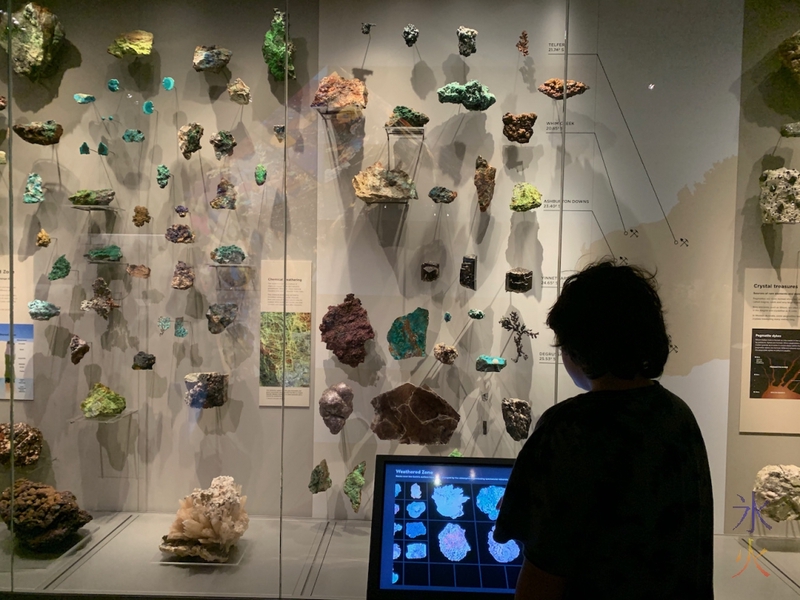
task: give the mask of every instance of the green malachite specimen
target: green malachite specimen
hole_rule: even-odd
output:
[[[68,276],[71,270],[71,263],[67,260],[65,254],[56,259],[47,278],[51,281],[62,279]]]
[[[284,81],[288,72],[289,79],[295,79],[295,69],[293,62],[295,46],[286,36],[286,28],[285,13],[275,8],[275,14],[272,20],[271,27],[265,34],[262,50],[262,54],[270,72],[276,81]]]
[[[396,106],[391,116],[384,126],[389,127],[422,127],[430,121],[429,117],[423,113],[414,110],[404,106]]]
[[[162,316],[157,318],[157,326],[159,330],[160,336],[171,327],[171,318],[167,316]]]
[[[52,120],[42,122],[35,121],[25,125],[13,125],[12,128],[14,132],[26,142],[33,144],[46,146],[58,143],[63,133],[63,126]]]
[[[449,322],[452,320],[452,316],[450,312],[445,312],[443,316],[445,322]]]
[[[58,56],[64,43],[65,31],[58,18],[48,9],[33,3],[29,3],[12,14],[11,45],[11,57],[14,73],[28,77],[32,81],[51,75],[56,70]],[[0,23],[0,46],[8,52],[7,13],[3,13]]]
[[[91,151],[89,145],[85,142],[80,146],[79,151],[81,155],[89,155]]]
[[[458,449],[454,449],[448,456],[451,457],[456,457],[460,458],[464,456],[463,455]]]
[[[480,355],[476,361],[476,370],[482,372],[500,372],[507,364],[505,359],[501,357],[495,357],[487,355]]]
[[[37,299],[35,299],[28,304],[29,315],[31,319],[39,321],[45,321],[60,314],[60,307],[57,306],[49,302]]]
[[[242,249],[235,245],[229,245],[225,246],[220,246],[211,252],[211,259],[218,264],[242,264],[246,258],[246,255]]]
[[[42,177],[36,173],[30,173],[27,179],[23,199],[24,204],[36,204],[41,203],[44,199],[44,190]]]
[[[233,135],[230,131],[222,130],[211,136],[210,141],[215,150],[215,155],[218,161],[219,160],[226,156],[232,156],[234,148],[237,144]]]
[[[258,164],[255,169],[255,180],[258,186],[262,186],[265,182],[267,177],[267,170],[264,164]]]
[[[472,80],[463,85],[456,82],[448,84],[437,90],[438,97],[440,103],[447,103],[460,104],[470,111],[482,111],[486,110],[496,102],[496,97],[490,92],[488,88],[476,80]]]
[[[98,145],[98,147],[97,151],[99,155],[106,156],[109,154],[109,150],[107,145],[105,143],[101,142]]]
[[[101,383],[95,383],[88,396],[81,404],[81,408],[86,418],[108,417],[120,414],[125,410],[126,406],[125,398]]]
[[[469,309],[468,312],[468,316],[473,319],[477,320],[481,320],[485,317],[485,313],[483,311],[476,309]]]
[[[332,480],[331,480],[327,463],[324,458],[312,471],[308,488],[311,493],[314,494],[328,490],[332,485]]]
[[[144,133],[140,130],[134,129],[126,129],[122,137],[125,142],[132,143],[140,143],[144,141],[145,137]]]
[[[112,92],[117,92],[120,88],[120,84],[119,80],[113,78],[108,80],[107,84],[107,88]]]
[[[511,210],[517,212],[524,212],[539,208],[542,204],[542,194],[536,187],[529,183],[517,183],[514,187],[512,193],[512,198],[510,206]]]
[[[366,462],[362,461],[346,477],[343,488],[343,492],[349,499],[354,512],[358,513],[361,503],[361,492],[366,482],[364,475],[366,470]]]
[[[148,100],[143,103],[142,108],[144,114],[150,115],[154,113],[155,109],[154,104],[153,102]]]
[[[100,190],[80,190],[69,197],[69,201],[76,206],[108,206],[115,198],[115,192],[111,189],[102,189]]]
[[[415,357],[426,357],[426,337],[429,318],[429,310],[419,307],[409,314],[395,319],[387,335],[390,353],[397,360]]]
[[[87,104],[95,102],[96,98],[90,94],[77,93],[73,95],[74,100],[79,104]]]
[[[162,81],[162,85],[163,87],[166,91],[170,91],[174,89],[175,83],[174,79],[171,77],[164,77]]]
[[[98,262],[102,261],[107,262],[119,262],[122,257],[122,252],[119,246],[113,245],[93,249],[84,255],[91,262]]]
[[[175,319],[174,337],[183,338],[187,336],[188,332],[184,325],[184,317],[179,317]]]
[[[183,155],[187,160],[191,158],[192,153],[196,152],[201,149],[200,141],[204,132],[204,128],[200,124],[193,122],[181,127],[178,132],[179,148]]]
[[[170,177],[170,169],[165,165],[161,164],[157,166],[157,182],[159,187],[163,189],[168,185]]]
[[[128,55],[141,56],[151,55],[153,40],[153,34],[142,30],[136,30],[131,32],[120,35],[108,48],[108,53],[118,58]]]

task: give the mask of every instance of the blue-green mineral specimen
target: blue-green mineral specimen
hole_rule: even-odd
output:
[[[395,319],[387,335],[391,355],[397,360],[414,357],[426,357],[426,337],[429,318],[429,310],[419,307],[411,313]]]
[[[500,372],[506,365],[506,360],[501,357],[495,357],[487,355],[480,355],[476,361],[476,370],[480,372]]]
[[[164,77],[162,81],[162,84],[163,88],[167,91],[171,91],[175,86],[175,82],[173,78],[171,77]]]
[[[275,8],[270,30],[266,32],[262,48],[262,54],[270,72],[276,81],[284,81],[287,74],[290,79],[295,79],[295,69],[293,62],[295,47],[292,41],[287,39],[285,13]]]
[[[29,315],[31,319],[39,321],[45,321],[60,314],[60,307],[57,306],[49,302],[37,299],[35,299],[28,304]]]
[[[473,319],[478,320],[482,319],[485,317],[485,313],[483,311],[476,309],[469,309],[468,312],[468,316]]]
[[[430,121],[429,117],[425,114],[404,106],[396,106],[392,114],[389,119],[385,124],[386,127],[409,127],[416,128],[423,127]]]
[[[476,80],[472,80],[463,85],[459,83],[455,82],[448,84],[437,90],[438,97],[440,103],[447,103],[460,104],[470,111],[483,111],[487,109],[496,102],[496,97],[490,92],[488,88]]]
[[[27,179],[23,198],[23,202],[27,204],[34,204],[42,202],[44,199],[44,190],[42,177],[36,173],[30,173]]]
[[[441,186],[435,186],[430,191],[428,195],[433,201],[433,202],[438,204],[441,203],[448,204],[454,201],[458,194],[457,192]]]
[[[358,513],[361,503],[361,491],[366,483],[365,476],[366,466],[366,462],[362,461],[346,477],[343,488],[343,492],[349,499],[354,512]]]
[[[134,129],[126,129],[122,137],[125,142],[132,143],[140,143],[144,141],[145,137],[144,133],[140,130]]]
[[[157,182],[159,187],[163,189],[168,185],[170,176],[170,169],[165,165],[161,164],[157,166]]]
[[[79,104],[87,104],[95,102],[96,99],[94,95],[79,93],[73,95],[74,100]]]
[[[120,84],[119,80],[118,80],[114,78],[108,80],[107,85],[108,90],[112,92],[117,92],[120,88]]]
[[[98,148],[97,150],[98,154],[103,156],[107,156],[109,152],[108,146],[105,143],[101,142],[98,144]]]
[[[89,145],[85,142],[80,146],[79,151],[81,155],[89,155],[91,151]]]
[[[456,457],[460,458],[463,457],[463,453],[458,449],[455,449],[447,456],[452,457]]]
[[[93,249],[84,255],[84,257],[88,258],[90,262],[119,262],[122,257],[122,252],[119,246],[115,245],[111,245]]]
[[[175,319],[174,337],[183,338],[187,336],[188,332],[184,325],[184,317],[179,317]]]
[[[168,316],[163,316],[159,317],[158,316],[157,325],[160,334],[161,335],[171,327],[171,318]]]
[[[71,263],[67,260],[65,255],[60,255],[55,261],[47,278],[51,281],[62,279],[68,276],[71,270]]]
[[[452,320],[452,316],[450,312],[445,312],[444,315],[444,320],[445,322],[449,322]]]
[[[221,160],[224,156],[232,156],[234,148],[237,144],[233,135],[230,131],[222,130],[211,136],[210,141],[215,150],[215,155],[217,160]]]
[[[236,245],[229,245],[225,246],[220,246],[211,252],[211,259],[218,264],[242,264],[246,258],[246,255],[242,249]]]
[[[262,186],[265,182],[267,177],[267,170],[264,164],[258,164],[255,169],[255,180],[258,186]]]
[[[155,111],[154,104],[153,102],[148,100],[143,103],[142,107],[143,113],[147,115],[151,115]]]
[[[124,397],[116,393],[106,386],[99,382],[94,385],[86,399],[81,404],[81,408],[86,418],[107,417],[113,416],[122,413],[126,407],[126,402]]]

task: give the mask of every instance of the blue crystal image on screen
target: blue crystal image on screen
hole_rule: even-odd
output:
[[[411,487],[411,497],[415,499],[420,499],[422,496],[421,488],[420,488],[419,484],[414,483]]]
[[[395,504],[394,507],[394,513],[395,515],[399,512],[400,508],[398,504]]]
[[[508,563],[517,559],[520,553],[520,549],[517,543],[513,540],[503,544],[496,542],[493,535],[496,527],[492,527],[492,528],[488,535],[488,548],[490,553],[495,560],[500,563]]]
[[[406,535],[410,538],[414,538],[426,535],[427,531],[425,525],[421,522],[411,522],[406,524]]]
[[[423,559],[427,557],[427,548],[426,544],[420,543],[413,543],[407,545],[405,558],[410,559]]]
[[[438,535],[439,547],[443,555],[449,560],[455,562],[463,560],[471,549],[465,535],[465,530],[458,525],[450,523],[446,525]]]
[[[462,488],[449,485],[436,487],[432,496],[435,503],[437,511],[443,516],[455,519],[464,515],[463,504],[469,500],[469,496],[464,496],[464,492]]]
[[[425,512],[426,508],[426,504],[423,502],[412,502],[407,507],[407,511],[409,515],[413,518],[418,518]]]
[[[395,534],[400,531],[402,531],[402,525],[398,523],[394,523],[393,526],[393,533]]]
[[[392,584],[396,584],[399,579],[398,573],[392,572]]]
[[[394,560],[398,559],[401,555],[401,549],[399,545],[397,544],[393,544],[393,558]]]
[[[394,497],[396,497],[400,494],[401,490],[401,486],[400,485],[396,483],[395,486]]]
[[[477,496],[476,503],[480,511],[487,515],[493,521],[497,519],[499,512],[497,505],[498,501],[504,496],[505,488],[497,486],[490,486],[480,489],[480,490]]]

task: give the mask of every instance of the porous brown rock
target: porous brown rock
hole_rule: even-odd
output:
[[[147,279],[149,278],[151,273],[151,269],[145,265],[139,265],[131,264],[126,267],[126,271],[131,277]]]
[[[557,78],[550,78],[537,88],[539,91],[551,98],[557,100],[563,99],[564,95],[564,80]],[[573,80],[567,80],[566,85],[566,97],[570,98],[574,96],[582,94],[591,88],[585,84],[579,81]]]
[[[460,420],[460,415],[442,398],[427,386],[418,387],[410,382],[376,396],[371,402],[376,414],[370,427],[380,440],[396,440],[400,443],[407,444],[413,443],[423,445],[448,443]]]
[[[535,112],[515,114],[505,113],[502,119],[504,125],[503,134],[509,141],[524,144],[529,142],[532,136],[535,123],[538,117]]]
[[[800,31],[797,31],[778,46],[778,52],[782,62],[791,73],[796,80],[800,83]]]
[[[348,109],[365,109],[368,102],[368,92],[364,82],[358,79],[345,79],[335,72],[321,80],[311,106],[325,112],[333,112]]]
[[[43,436],[40,430],[25,423],[19,422],[14,424],[13,430],[14,448],[14,464],[18,467],[30,466],[38,462],[42,451],[43,441]],[[1,423],[0,428],[0,464],[9,465],[11,461],[11,423]]]
[[[325,390],[319,400],[319,412],[326,426],[332,434],[336,435],[342,430],[348,417],[353,413],[353,402],[354,392],[348,385],[343,382],[331,386]]]
[[[143,226],[151,221],[151,217],[147,208],[143,206],[135,206],[133,215],[132,220],[134,224],[137,228],[143,227]]]
[[[506,426],[506,430],[515,441],[521,441],[527,439],[532,421],[531,404],[524,400],[512,398],[504,398],[501,405],[503,418]]]
[[[361,300],[351,293],[347,295],[342,303],[338,305],[329,306],[327,312],[323,317],[319,328],[322,335],[322,340],[326,345],[342,363],[354,368],[366,359],[366,342],[376,336],[369,320],[368,313],[362,306]]]
[[[37,232],[36,245],[38,247],[48,247],[52,240],[49,234],[42,227],[38,233]]]
[[[476,169],[474,177],[474,184],[477,191],[479,208],[481,212],[485,212],[489,207],[492,201],[495,187],[496,172],[496,168],[491,166],[482,156],[478,156],[476,160]]]

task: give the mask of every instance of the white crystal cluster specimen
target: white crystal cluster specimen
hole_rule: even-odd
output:
[[[800,467],[793,465],[767,465],[757,473],[754,485],[758,506],[766,505],[760,512],[777,522],[800,519]]]

